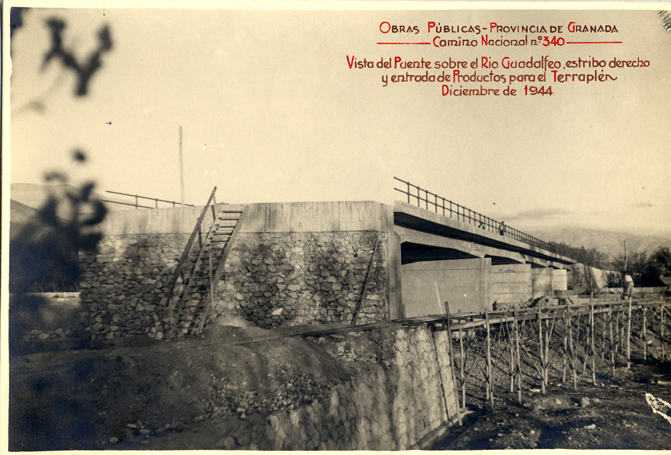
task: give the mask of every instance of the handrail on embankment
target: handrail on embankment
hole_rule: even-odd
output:
[[[174,201],[137,195],[107,190],[107,193],[130,197],[135,199],[134,203],[133,203],[103,199],[100,201],[109,203],[130,206],[135,207],[135,209],[142,208],[153,209],[157,209],[159,202],[168,204],[172,204],[173,208],[178,205],[193,207],[193,204],[185,204]],[[139,201],[140,199],[154,201],[154,207],[143,205],[141,205]]]

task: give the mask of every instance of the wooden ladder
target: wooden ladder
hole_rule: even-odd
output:
[[[167,296],[171,326],[168,338],[189,334],[197,335],[201,332],[212,307],[216,291],[223,272],[225,263],[243,223],[246,212],[246,206],[239,210],[225,210],[217,206],[214,196],[216,187],[198,220],[173,277]],[[206,213],[211,206],[212,220],[203,238],[203,222]],[[173,292],[181,277],[181,289],[176,303],[172,300]],[[196,246],[196,236],[198,241]]]

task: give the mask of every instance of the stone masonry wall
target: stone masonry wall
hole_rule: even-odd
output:
[[[357,319],[357,324],[385,320],[388,314],[386,259],[386,234],[363,231],[357,232],[284,233],[246,233],[239,236],[229,256],[211,317],[224,313],[242,316],[257,325],[263,327],[317,323],[350,322],[362,296],[363,286],[374,249],[375,255],[368,280],[368,284]],[[111,339],[128,336],[144,335],[161,340],[169,328],[168,307],[164,298],[167,286],[188,240],[187,234],[136,234],[103,237],[97,254],[81,254],[80,261],[83,272],[80,283],[82,308],[80,331],[94,339]]]
[[[422,442],[430,442],[433,436],[439,436],[456,418],[458,408],[449,366],[450,362],[446,331],[434,332],[426,325],[396,329],[391,358],[384,362],[379,362],[347,383],[333,388],[327,402],[314,401],[309,405],[295,409],[275,413],[253,427],[237,428],[222,436],[222,449],[279,450],[402,450],[421,447]]]
[[[80,263],[83,272],[80,281],[82,310],[80,330],[93,339],[112,339],[124,336],[143,335],[161,339],[169,328],[168,308],[163,298],[168,283],[177,266],[189,236],[181,234],[143,234],[138,235],[106,236],[100,243],[97,254],[80,254]]]
[[[225,312],[238,314],[261,327],[318,323],[350,322],[357,307],[361,303],[356,323],[364,323],[386,320],[388,313],[386,258],[386,234],[375,232],[320,232],[316,233],[255,233],[241,234],[237,239],[226,264],[218,298],[217,315]],[[370,265],[368,284],[362,301],[363,288]]]

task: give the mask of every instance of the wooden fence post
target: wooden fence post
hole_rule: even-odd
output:
[[[465,404],[466,393],[465,390],[466,386],[464,368],[465,361],[464,357],[463,342],[463,332],[460,328],[459,332],[460,348],[460,373],[462,388],[461,386],[462,392],[462,408],[465,412],[466,407]]]
[[[647,360],[647,325],[646,310],[647,310],[645,306],[642,307],[643,317],[642,326],[643,348],[644,360]]]
[[[507,331],[508,335],[509,353],[510,354],[509,361],[510,386],[510,392],[513,393],[514,391],[515,367],[516,361],[515,363],[514,344],[513,335],[510,327],[510,323],[506,322]]]
[[[630,369],[631,353],[630,343],[631,337],[631,326],[632,302],[632,298],[630,295],[629,300],[628,308],[627,329],[627,369]]]
[[[522,380],[521,363],[519,347],[519,332],[518,315],[517,304],[514,308],[515,328],[515,332],[516,352],[517,362],[518,396],[518,400],[519,404],[522,404]]]
[[[572,338],[573,328],[573,323],[572,319],[573,319],[571,314],[569,314],[569,344],[571,355],[571,361],[573,377],[574,389],[577,389],[577,376],[576,353],[576,349],[574,349],[573,336]]]
[[[596,385],[595,358],[596,355],[595,350],[595,330],[596,326],[594,309],[594,305],[592,302],[590,305],[590,328],[591,348],[592,374],[593,384]]]
[[[660,306],[661,332],[661,340],[662,356],[662,360],[666,360],[665,353],[664,331],[665,327],[664,306],[663,298]]]
[[[448,341],[449,354],[450,356],[451,375],[453,383],[453,388],[454,398],[457,405],[457,409],[459,425],[462,426],[461,410],[459,409],[458,402],[458,390],[456,382],[454,368],[455,366],[453,357],[452,336],[450,314],[449,309],[449,305],[448,300],[444,302],[445,307],[447,330],[446,330]],[[436,289],[438,293],[438,291],[436,283]]]
[[[606,346],[607,330],[607,316],[606,312],[602,311],[601,315],[602,315],[603,328],[602,333],[601,360],[605,359]]]
[[[542,394],[546,394],[545,373],[545,365],[544,346],[543,339],[542,316],[542,308],[539,302],[538,313],[539,339],[539,354],[541,369],[540,373],[541,377],[541,384]]]
[[[616,314],[615,333],[616,345],[615,343],[616,348],[615,353],[619,353],[621,347],[620,326],[620,311],[618,310],[617,309]]]
[[[487,383],[487,389],[486,398],[489,398],[492,409],[494,405],[493,394],[493,383],[491,361],[491,345],[490,332],[489,315],[488,310],[489,309],[485,308],[486,330],[486,355]]]
[[[624,311],[625,311],[624,307],[621,307],[622,315],[621,338],[620,336],[621,344],[621,350],[623,355],[626,355],[626,345],[625,341],[626,331],[625,316]]]
[[[609,304],[609,320],[610,340],[611,344],[610,349],[612,369],[613,378],[615,375],[615,357],[614,348],[615,348],[613,335],[612,316],[612,306],[613,305]]]
[[[589,337],[587,333],[586,332],[585,339],[585,343],[583,360],[582,365],[582,373],[580,374],[585,374],[586,370],[587,358],[587,346],[589,341]],[[580,338],[580,323],[582,320],[582,315],[579,316],[578,333],[577,339],[579,342]],[[589,317],[587,323],[586,325],[589,325]]]
[[[562,384],[566,382],[566,371],[568,364],[568,336],[569,328],[567,322],[566,311],[564,311],[562,315],[563,319],[563,350],[564,354],[563,357],[562,380]]]

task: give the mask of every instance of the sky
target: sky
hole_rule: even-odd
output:
[[[179,129],[183,131],[182,148],[186,203],[203,205],[216,185],[218,200],[233,203],[372,200],[390,204],[405,197],[393,189],[403,187],[394,176],[517,228],[572,225],[671,236],[671,127],[671,33],[665,30],[656,11],[438,10],[421,11],[309,10],[267,11],[247,10],[237,9],[30,9],[12,39],[10,178],[12,183],[42,183],[45,172],[58,167],[80,180],[95,179],[99,193],[109,190],[179,201],[181,197],[179,163]],[[517,88],[518,96],[443,97],[441,82],[382,83],[382,75],[440,73],[434,69],[349,69],[348,58],[374,60],[474,61],[486,56],[502,65],[502,59],[566,61],[587,58],[649,61],[648,68],[605,68],[617,80],[606,82],[530,82],[525,85],[552,87],[552,96],[523,96],[525,83],[460,83],[465,88]],[[102,56],[102,68],[92,77],[87,97],[74,97],[75,77],[55,60],[41,68],[50,44],[46,18],[64,19],[63,45],[81,61],[97,46],[96,33],[105,23],[110,27],[113,49]],[[428,22],[452,26],[526,25],[545,26],[548,34],[569,41],[622,41],[618,43],[507,47],[481,46],[481,39],[520,39],[525,32],[429,33]],[[436,47],[432,45],[382,45],[378,42],[431,42],[437,36],[476,39],[478,47]],[[568,23],[617,26],[618,33],[567,33]],[[89,158],[85,166],[68,164],[73,148],[85,149]],[[386,24],[418,28],[419,33],[382,33]],[[537,74],[540,70],[498,69],[490,71],[500,75]],[[562,34],[548,32],[551,25],[564,27]],[[464,73],[487,74],[483,68],[468,69]],[[592,68],[558,72],[594,73]]]

